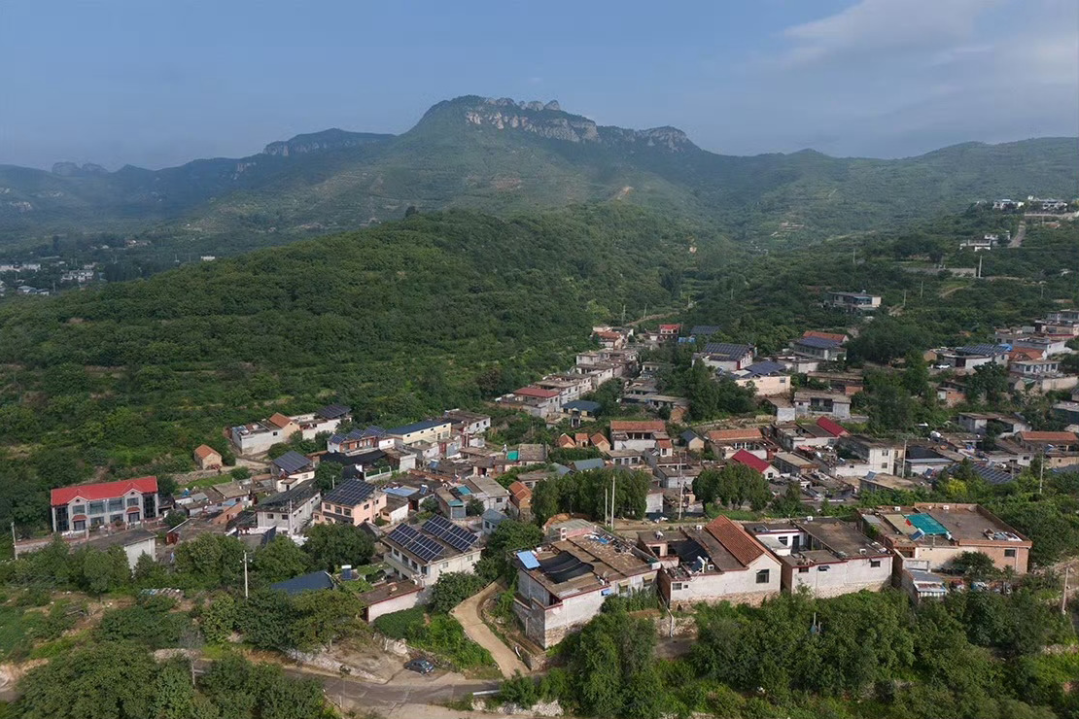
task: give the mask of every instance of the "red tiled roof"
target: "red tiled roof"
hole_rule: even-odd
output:
[[[850,434],[847,430],[834,421],[825,417],[820,417],[816,423],[816,425],[833,436],[838,437],[844,436]]]
[[[1079,436],[1072,432],[1036,431],[1019,432],[1019,435],[1022,441],[1051,443],[1072,444],[1079,442]]]
[[[681,325],[679,324],[661,324],[659,327],[660,331],[665,332],[676,332],[680,331]]]
[[[759,472],[764,473],[770,466],[768,462],[757,457],[746,450],[742,449],[735,453],[731,458],[731,460],[749,467]]]
[[[664,432],[666,428],[664,421],[638,421],[616,420],[611,422],[610,426],[611,432]]]
[[[753,427],[754,428],[742,428],[718,430],[712,430],[707,433],[708,440],[715,442],[738,441],[756,441],[764,439],[760,430],[761,429]]]
[[[51,506],[58,506],[66,505],[78,496],[88,501],[106,500],[121,497],[133,489],[141,493],[156,493],[158,490],[157,477],[145,477],[142,478],[103,483],[89,484],[53,489],[51,493]]]
[[[1011,361],[1022,360],[1038,360],[1043,358],[1044,351],[1030,348],[1017,348],[1008,353],[1009,358]]]
[[[662,439],[657,441],[657,445],[661,448],[666,449],[670,449],[674,447],[670,439]]]
[[[621,338],[621,334],[617,332],[600,330],[595,333],[597,337],[602,339],[615,340]]]
[[[765,553],[761,545],[746,532],[742,526],[721,515],[708,524],[705,529],[734,556],[736,560],[744,566],[747,566]]]
[[[843,334],[822,332],[818,331],[809,330],[803,333],[803,338],[814,337],[824,339],[833,340],[844,344],[847,340],[847,336]]]
[[[598,447],[600,444],[609,445],[610,443],[606,436],[601,433],[596,433],[590,438],[593,445]]]
[[[566,434],[562,434],[558,439],[558,447],[571,447],[575,446],[575,442],[573,438],[572,438]]]
[[[532,495],[532,491],[520,481],[514,481],[508,488],[515,500],[519,503],[526,500],[530,500]]]
[[[528,386],[519,389],[514,392],[515,395],[547,399],[557,397],[560,393],[556,390],[550,390],[532,386]]]
[[[209,457],[214,454],[218,454],[214,449],[204,444],[195,449],[194,453],[197,457],[201,459],[205,459]]]
[[[283,428],[289,425],[292,421],[290,418],[280,413],[275,413],[267,419],[269,423],[280,428]]]

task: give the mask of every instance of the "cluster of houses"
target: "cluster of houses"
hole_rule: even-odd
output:
[[[545,544],[516,554],[518,577],[514,611],[523,624],[525,636],[543,650],[553,646],[597,615],[607,597],[654,590],[665,606],[673,611],[704,603],[758,604],[782,592],[807,591],[813,596],[832,597],[864,590],[877,591],[889,586],[903,587],[917,603],[942,597],[963,580],[940,571],[949,569],[962,553],[979,552],[991,558],[995,567],[1020,575],[1027,572],[1031,542],[977,504],[922,504],[861,509],[857,522],[817,517],[778,522],[735,522],[721,515],[706,524],[682,525],[671,531],[643,531],[632,537],[614,534],[579,519],[548,525]]]
[[[519,582],[514,607],[529,642],[546,649],[595,615],[607,596],[653,590],[672,611],[704,601],[759,602],[780,592],[804,589],[820,597],[898,585],[918,601],[941,596],[958,580],[947,571],[962,552],[984,552],[998,568],[1026,572],[1031,542],[978,505],[924,503],[862,510],[854,523],[815,515],[777,522],[734,522],[722,516],[705,523],[705,508],[693,492],[693,481],[704,470],[734,463],[759,472],[776,498],[795,490],[804,505],[859,504],[866,493],[927,490],[942,472],[963,463],[990,484],[1006,483],[1037,459],[1050,471],[1073,469],[1079,462],[1079,378],[1061,373],[1059,357],[1079,331],[1079,311],[1061,310],[1030,326],[999,331],[994,343],[927,352],[943,404],[960,402],[965,378],[987,362],[1006,367],[1014,387],[1034,392],[1076,388],[1071,400],[1053,407],[1068,429],[1057,432],[1036,431],[1020,417],[999,413],[959,412],[953,430],[900,441],[869,437],[844,427],[867,419],[852,413],[852,397],[864,388],[861,373],[839,369],[849,337],[846,333],[808,331],[775,356],[761,357],[751,345],[711,341],[720,331],[714,326],[663,325],[653,333],[606,326],[594,329],[600,348],[577,355],[575,365],[498,399],[496,403],[565,428],[552,447],[538,443],[489,446],[490,415],[455,409],[399,427],[355,426],[349,406],[331,405],[294,417],[278,414],[224,431],[237,456],[267,465],[265,473],[162,496],[153,477],[56,489],[52,495],[52,529],[70,542],[123,547],[133,567],[143,552],[169,563],[176,544],[209,532],[234,535],[254,548],[282,534],[302,544],[309,526],[341,523],[369,533],[379,546],[386,577],[364,596],[366,620],[424,602],[442,573],[474,571],[487,537],[509,518],[531,521],[535,485],[571,473],[604,468],[631,468],[651,475],[645,510],[656,528],[663,519],[685,519],[672,529],[615,534],[585,518],[562,515],[547,522],[543,544],[515,555]],[[692,338],[694,359],[719,377],[753,389],[770,414],[687,429],[680,421],[687,402],[661,393],[662,365],[640,361],[640,348]],[[635,405],[651,419],[596,420],[602,406],[586,397],[611,380],[619,383],[623,406]],[[880,298],[864,293],[829,293],[827,302],[855,313],[880,308]],[[209,472],[223,469],[222,454],[205,444],[193,452],[198,467]],[[270,449],[299,438],[326,443],[307,455],[292,449],[268,459]],[[548,453],[553,449],[589,448],[591,458],[553,463]],[[324,461],[343,468],[329,489],[315,480]],[[290,590],[350,579],[348,566],[339,577],[303,578]],[[163,517],[173,511],[188,517],[158,540]]]

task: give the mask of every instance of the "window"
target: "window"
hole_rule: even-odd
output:
[[[110,523],[115,523],[123,521],[123,514],[112,514],[109,519]]]
[[[818,571],[821,572],[825,572],[829,571],[830,567],[826,565],[821,565],[823,566],[818,566]]]
[[[81,503],[80,504],[76,504],[72,506],[72,514],[86,514],[86,505]]]
[[[85,520],[75,520],[73,528],[76,531],[82,531],[86,529],[86,524]]]
[[[1004,549],[1004,556],[1007,558],[1014,558],[1018,555],[1015,549]]]
[[[809,573],[809,567],[799,567],[798,570],[800,574]]]
[[[117,498],[108,500],[108,507],[109,511],[116,511],[123,510],[124,506],[124,502],[123,498]]]
[[[267,517],[269,520],[273,520],[274,519],[274,515],[273,513],[269,513],[268,512]]]
[[[879,568],[881,565],[881,561],[879,560],[870,560],[870,567],[873,568]]]
[[[887,469],[888,467],[888,463],[886,462],[881,464],[881,469]]]
[[[770,570],[765,569],[763,570],[759,570],[756,575],[756,584],[765,584],[769,583],[770,579]]]
[[[129,507],[139,506],[140,500],[138,496],[127,497],[126,506]]]
[[[785,536],[782,536],[778,538],[781,545],[787,546],[789,542],[789,537]]]
[[[102,501],[93,501],[89,503],[89,514],[103,514],[105,511],[105,503]]]

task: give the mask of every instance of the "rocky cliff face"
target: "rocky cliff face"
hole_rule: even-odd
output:
[[[72,162],[58,162],[53,165],[52,172],[55,174],[68,177],[87,176],[101,174],[108,174],[108,170],[100,165],[92,163],[83,164],[81,167],[77,164]]]
[[[341,149],[386,141],[393,138],[393,134],[359,133],[345,131],[338,129],[330,129],[321,132],[294,136],[289,140],[270,143],[263,149],[263,154],[283,157],[314,152]]]
[[[537,101],[526,102],[503,98],[460,98],[464,119],[471,126],[493,128],[500,131],[517,130],[528,132],[545,138],[580,143],[631,144],[679,151],[695,147],[685,134],[676,128],[664,127],[645,130],[637,130],[615,127],[600,127],[591,119],[563,111],[556,100],[545,103]]]

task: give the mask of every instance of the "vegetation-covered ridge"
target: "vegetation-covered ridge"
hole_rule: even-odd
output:
[[[113,173],[63,164],[58,173],[0,165],[0,185],[6,193],[0,208],[0,245],[50,243],[52,234],[116,233],[102,243],[114,248],[131,234],[150,241],[159,251],[225,254],[400,218],[410,205],[426,211],[460,206],[503,214],[582,202],[624,201],[711,223],[743,239],[813,239],[821,234],[875,229],[958,210],[975,200],[1030,193],[1071,196],[1076,191],[1072,164],[1077,142],[1074,138],[1046,138],[999,145],[965,143],[916,157],[894,160],[829,157],[814,151],[744,157],[716,154],[699,148],[674,127],[637,130],[603,126],[553,105],[522,104],[468,96],[435,104],[411,130],[398,136],[328,130],[269,144],[263,153],[240,159],[207,159],[157,171],[125,167]]]
[[[0,463],[0,518],[39,523],[46,515],[43,489],[83,479],[97,466],[124,472],[170,454],[186,464],[191,448],[221,435],[221,428],[267,416],[269,403],[285,411],[307,411],[334,400],[354,407],[358,421],[404,423],[450,407],[473,405],[526,383],[540,372],[568,366],[573,352],[586,344],[592,322],[626,310],[632,315],[679,302],[681,272],[693,262],[688,231],[629,206],[604,206],[506,220],[464,211],[417,216],[378,228],[256,252],[235,259],[179,269],[143,280],[36,302],[12,302],[0,310],[0,452],[8,451],[19,460]]]

